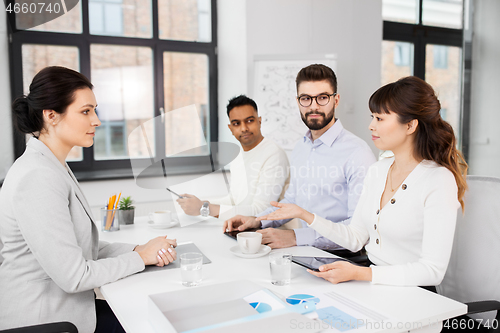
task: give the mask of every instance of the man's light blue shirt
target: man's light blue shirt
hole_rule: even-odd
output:
[[[362,191],[364,177],[370,165],[376,161],[373,153],[366,142],[343,128],[341,122],[337,119],[332,127],[327,130],[324,134],[313,142],[310,130],[306,133],[303,139],[298,142],[291,155],[290,184],[281,203],[292,203],[333,222],[349,224]],[[324,249],[340,249],[340,246],[327,239],[308,226],[306,222],[301,220],[302,228],[294,230],[296,237],[297,245],[309,245]],[[262,228],[277,227],[290,220],[280,220],[270,221],[262,221]],[[268,214],[277,209],[273,206],[256,216],[262,216]]]

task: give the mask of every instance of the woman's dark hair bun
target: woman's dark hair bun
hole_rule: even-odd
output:
[[[34,109],[30,107],[28,99],[26,96],[22,96],[13,101],[13,116],[14,124],[18,130],[22,133],[28,134],[40,131],[43,127],[43,114],[40,112],[36,113]]]

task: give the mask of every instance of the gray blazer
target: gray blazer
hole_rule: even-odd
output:
[[[75,324],[80,332],[94,332],[96,324],[94,296],[93,288],[109,283],[144,269],[144,264],[138,253],[133,251],[134,245],[128,244],[109,244],[98,239],[98,231],[94,223],[90,208],[74,176],[68,166],[64,167],[47,147],[39,140],[33,138],[28,141],[26,150],[22,156],[16,160],[7,175],[0,191],[0,237],[4,245],[1,251],[4,261],[0,267],[0,329],[59,321],[69,321]]]

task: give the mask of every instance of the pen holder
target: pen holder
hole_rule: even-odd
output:
[[[113,209],[109,210],[105,208],[101,208],[101,230],[104,231],[116,231],[120,229],[120,221],[119,223],[120,214],[118,213],[118,209]]]

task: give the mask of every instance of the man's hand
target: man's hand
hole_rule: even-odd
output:
[[[333,263],[320,266],[319,268],[320,272],[316,272],[311,270],[306,270],[310,273],[318,277],[320,277],[332,283],[336,284],[342,282],[353,280],[358,280],[371,281],[372,277],[371,268],[367,267],[360,267],[344,261],[338,261]]]
[[[200,210],[203,204],[203,203],[200,199],[193,195],[189,194],[181,194],[182,198],[177,199],[177,203],[178,202],[180,206],[187,215],[195,216],[200,215]]]
[[[225,221],[223,227],[223,232],[237,230],[242,231],[253,228],[259,228],[262,224],[258,221],[256,221],[256,217],[252,216],[247,216],[237,215]]]
[[[296,238],[294,230],[283,230],[271,228],[267,228],[262,230],[258,230],[257,232],[262,233],[263,237],[262,238],[262,244],[268,245],[272,248],[282,248],[296,246]]]

